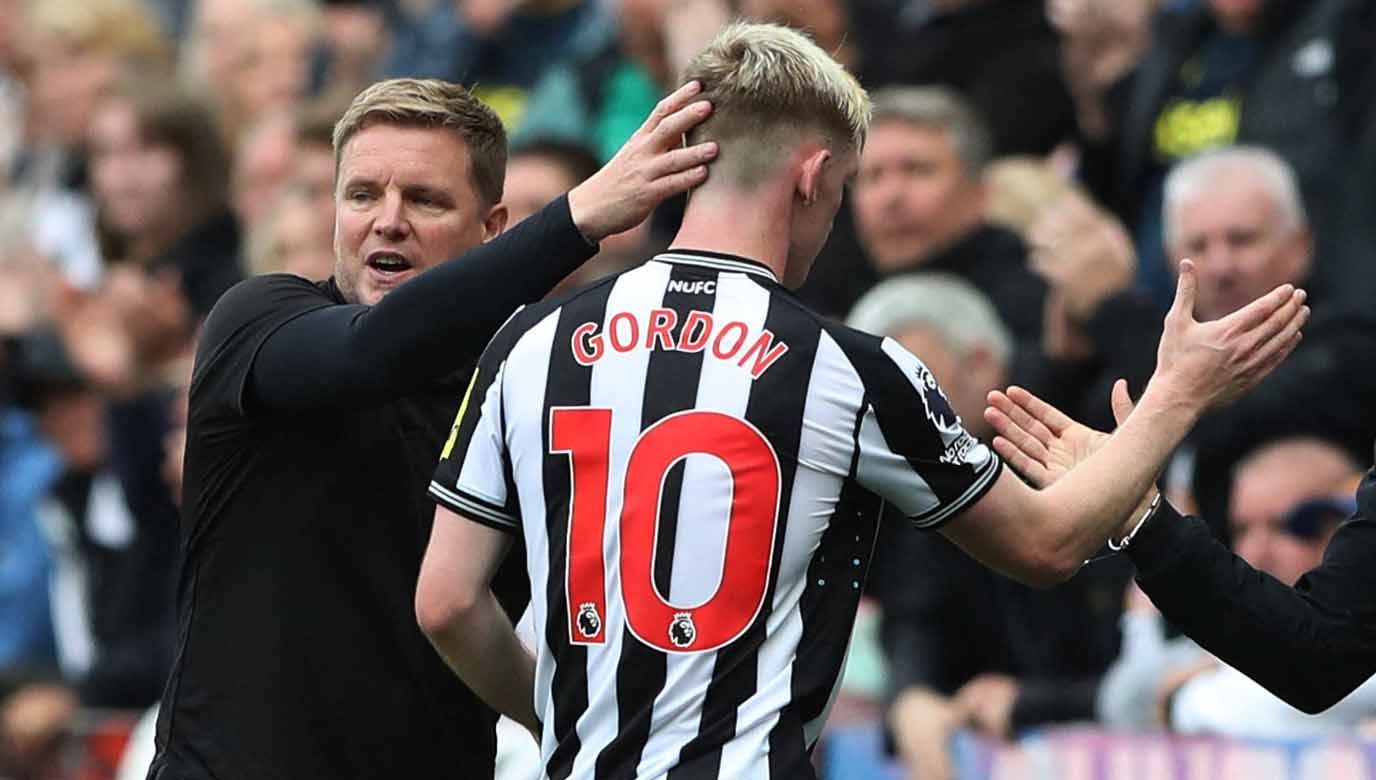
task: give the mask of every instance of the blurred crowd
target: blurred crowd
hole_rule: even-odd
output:
[[[1376,429],[1376,124],[1376,0],[0,0],[0,778],[62,777],[65,738],[93,712],[143,710],[156,702],[176,647],[172,620],[185,400],[198,324],[226,289],[247,275],[282,272],[323,280],[333,270],[334,123],[356,91],[380,77],[421,75],[464,82],[500,113],[512,136],[504,199],[517,221],[592,174],[636,128],[693,53],[738,14],[803,28],[859,76],[874,98],[874,120],[846,206],[801,298],[824,314],[899,341],[924,359],[971,432],[988,437],[982,414],[986,392],[1018,383],[1099,429],[1112,428],[1108,391],[1119,376],[1138,394],[1153,370],[1162,317],[1182,257],[1198,264],[1200,319],[1221,317],[1282,282],[1305,286],[1314,312],[1300,348],[1249,396],[1204,418],[1163,479],[1172,500],[1199,513],[1252,564],[1289,583],[1317,562],[1371,456]],[[1034,591],[981,568],[937,535],[910,532],[896,516],[888,521],[868,586],[881,651],[849,695],[885,729],[896,758],[923,780],[951,778],[950,734],[968,728],[1001,740],[1029,728],[1070,721],[1251,736],[1298,736],[1350,730],[1376,713],[1376,690],[1367,685],[1324,716],[1302,716],[1173,631],[1131,585],[1131,566],[1114,557],[1089,564],[1066,586]],[[604,242],[599,256],[564,285],[575,287],[648,258],[673,232],[681,205],[668,204],[643,226]]]

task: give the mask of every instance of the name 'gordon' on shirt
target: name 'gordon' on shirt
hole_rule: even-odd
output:
[[[597,362],[610,350],[625,353],[636,349],[677,351],[691,353],[707,351],[718,360],[733,361],[757,379],[788,351],[788,344],[778,340],[768,328],[755,333],[744,321],[732,320],[720,325],[709,311],[689,310],[676,337],[674,332],[679,323],[678,311],[672,309],[658,308],[650,311],[644,320],[629,312],[618,312],[609,317],[605,331],[598,322],[588,321],[574,329],[571,340],[572,355],[580,365],[589,366]]]

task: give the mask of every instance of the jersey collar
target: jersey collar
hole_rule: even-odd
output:
[[[704,250],[672,248],[657,255],[653,259],[660,262],[675,264],[692,265],[724,271],[751,274],[779,283],[779,280],[771,268],[755,260],[735,255]]]

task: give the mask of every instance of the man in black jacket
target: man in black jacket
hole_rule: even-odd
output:
[[[680,149],[682,134],[706,116],[711,106],[691,102],[699,87],[690,84],[665,100],[606,168],[502,237],[507,212],[501,201],[506,135],[494,113],[456,84],[396,78],[361,92],[336,128],[335,276],[322,284],[282,274],[258,277],[230,289],[207,318],[191,384],[184,484],[179,649],[163,700],[152,779],[492,777],[495,715],[451,674],[415,624],[412,598],[433,515],[424,486],[468,378],[463,372],[503,320],[519,305],[537,299],[595,251],[595,241],[639,223],[660,200],[704,181],[714,144]],[[518,611],[526,600],[520,568],[494,586],[508,610]]]
[[[1184,518],[1165,500],[1128,538],[1125,552],[1137,567],[1137,582],[1165,617],[1212,654],[1247,675],[1293,706],[1312,715],[1331,707],[1376,673],[1376,534],[1376,470],[1371,468],[1356,491],[1357,512],[1341,525],[1325,551],[1322,564],[1304,575],[1292,588],[1255,569],[1214,538],[1208,526],[1195,518]],[[992,393],[986,418],[1000,433],[993,446],[1011,465],[1040,488],[1049,485],[1102,444],[1108,436],[1079,424],[1034,396],[1013,387],[1008,394]],[[1125,418],[1126,408],[1114,412]]]

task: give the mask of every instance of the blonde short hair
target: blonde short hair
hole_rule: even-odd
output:
[[[29,36],[58,38],[78,48],[95,50],[131,65],[155,68],[164,67],[170,63],[172,51],[171,44],[156,20],[140,0],[29,0],[25,16],[25,31]]]
[[[377,124],[450,129],[462,139],[468,148],[475,185],[480,195],[491,205],[501,201],[507,156],[507,137],[501,121],[493,110],[459,84],[436,79],[395,78],[375,83],[361,92],[352,102],[334,128],[333,143],[337,171],[343,149],[351,138],[366,127]]]
[[[715,139],[721,146],[715,169],[724,171],[739,185],[759,181],[775,164],[782,146],[779,135],[809,129],[822,131],[832,141],[858,152],[863,146],[870,118],[870,102],[866,92],[849,72],[805,35],[780,25],[736,22],[727,27],[689,63],[683,79],[700,81],[704,97],[713,103],[713,114],[689,135],[693,143]]]

